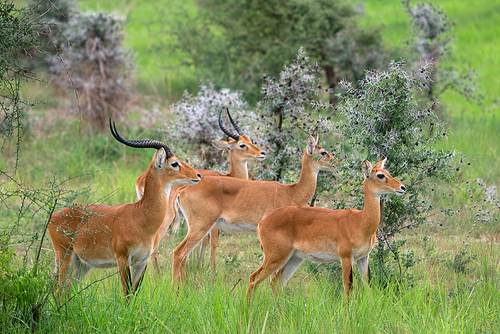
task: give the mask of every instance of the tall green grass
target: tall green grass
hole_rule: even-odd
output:
[[[62,306],[54,301],[39,326],[39,331],[64,333],[75,332],[141,332],[186,333],[389,333],[409,332],[414,333],[492,333],[500,331],[500,286],[498,257],[499,253],[498,245],[475,244],[481,252],[467,274],[458,274],[443,265],[423,256],[421,261],[412,271],[416,278],[412,286],[405,286],[394,283],[383,289],[374,284],[368,289],[363,286],[356,271],[353,292],[348,302],[344,296],[340,276],[333,278],[333,282],[323,276],[312,276],[303,264],[282,292],[274,299],[268,279],[255,290],[251,303],[247,305],[245,297],[248,285],[248,275],[259,266],[254,253],[259,249],[257,244],[249,241],[253,236],[232,236],[222,240],[226,243],[246,243],[245,247],[239,249],[241,256],[237,265],[230,266],[219,261],[219,270],[214,274],[206,267],[201,269],[197,264],[195,255],[188,265],[189,277],[186,286],[178,287],[172,283],[168,251],[172,249],[180,236],[175,236],[167,245],[162,264],[163,276],[158,276],[151,270],[147,271],[141,289],[128,305],[122,296],[118,275],[102,280],[107,275],[112,275],[114,271],[96,271],[91,273],[82,284],[74,286],[71,300]]]

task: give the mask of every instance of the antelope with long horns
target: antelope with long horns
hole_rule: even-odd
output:
[[[228,131],[221,121],[222,108],[219,114],[218,121],[219,126],[223,133],[228,136],[228,141],[216,140],[212,140],[212,145],[219,150],[228,150],[230,161],[230,171],[226,174],[211,170],[205,170],[199,169],[198,171],[203,177],[208,176],[224,176],[241,179],[248,180],[248,162],[255,160],[260,161],[264,160],[266,156],[264,151],[252,143],[251,139],[244,133],[233,119],[226,107],[226,112],[230,121],[236,132],[236,133]],[[164,221],[159,231],[155,241],[155,246],[152,261],[157,272],[159,272],[158,255],[159,242],[171,224],[174,214],[172,207],[173,196],[180,187],[186,187],[186,185],[181,186],[176,186],[172,187],[171,194],[168,199],[169,204],[167,210]],[[200,253],[200,265],[203,264],[205,250],[210,241],[211,244],[211,267],[215,270],[215,256],[216,246],[218,242],[219,232],[217,228],[214,228],[209,235],[205,237],[202,243]],[[145,174],[141,174],[136,181],[136,189],[138,197],[141,198],[143,191]],[[174,223],[176,230],[179,225]]]
[[[150,257],[153,252],[155,238],[165,216],[167,208],[167,199],[172,186],[182,184],[197,184],[201,179],[201,175],[195,170],[178,159],[167,145],[155,140],[127,140],[120,136],[114,124],[110,122],[111,132],[116,140],[128,146],[138,148],[153,148],[157,150],[145,175],[144,194],[138,202],[113,206],[76,204],[53,213],[48,229],[55,252],[58,269],[58,287],[69,286],[73,270],[78,280],[82,280],[91,268],[108,268],[118,266],[124,295],[128,296],[135,293],[140,284]]]

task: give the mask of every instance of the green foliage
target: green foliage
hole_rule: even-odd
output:
[[[453,150],[435,150],[434,145],[442,137],[447,135],[443,124],[435,114],[435,102],[420,107],[414,95],[422,88],[426,88],[430,78],[431,65],[421,66],[415,73],[407,72],[403,61],[397,62],[392,61],[387,72],[371,70],[359,85],[359,89],[354,88],[350,83],[342,82],[341,86],[346,89],[346,94],[341,97],[342,101],[337,111],[345,119],[336,125],[336,131],[342,134],[342,139],[337,149],[345,158],[339,169],[339,180],[335,192],[346,193],[345,184],[354,182],[354,190],[351,194],[357,207],[363,203],[362,178],[358,177],[360,163],[364,158],[375,162],[385,157],[389,158],[386,165],[392,176],[404,183],[409,194],[403,198],[385,197],[381,198],[382,214],[378,246],[373,257],[378,260],[375,264],[382,265],[387,261],[388,255],[391,251],[401,267],[399,260],[402,256],[397,247],[390,245],[391,239],[405,229],[418,227],[427,222],[427,216],[432,209],[430,201],[433,188],[444,182],[451,182],[455,176],[455,157],[460,154]],[[379,269],[384,276],[393,276],[385,273],[386,269]],[[406,263],[411,264],[412,260],[407,258]]]
[[[260,143],[265,147],[267,158],[270,164],[265,170],[261,171],[262,180],[295,181],[300,172],[300,160],[302,156],[306,135],[311,134],[319,134],[320,140],[324,140],[329,131],[329,121],[323,118],[321,112],[330,109],[330,104],[323,101],[316,101],[317,96],[326,90],[321,87],[319,76],[322,72],[319,62],[313,65],[304,50],[300,48],[296,57],[290,65],[285,65],[279,77],[263,76],[262,97],[257,106],[257,111],[261,114],[257,129],[261,135]]]
[[[19,257],[13,246],[21,234],[18,233],[21,220],[25,218],[34,207],[35,212],[43,208],[46,203],[37,190],[25,189],[1,169],[2,185],[0,189],[0,202],[2,206],[0,213],[0,219],[2,230],[0,238],[0,323],[3,328],[9,328],[11,324],[22,323],[27,329],[34,328],[39,321],[46,302],[46,287],[51,281],[47,270],[40,274],[27,263],[28,259],[27,252],[24,258]],[[35,15],[30,8],[19,8],[9,2],[1,2],[0,7],[0,88],[0,137],[2,141],[2,156],[7,141],[11,141],[15,137],[14,144],[16,153],[15,162],[15,170],[19,162],[20,148],[25,108],[28,103],[22,100],[19,93],[22,82],[31,78],[28,69],[23,63],[24,53],[28,53],[40,45],[37,37],[42,28],[34,20]],[[35,239],[29,237],[24,240],[32,245]],[[39,258],[37,254],[35,262],[35,269],[39,264]],[[7,182],[2,182],[5,177]]]
[[[54,281],[52,276],[51,259],[42,255],[42,250],[46,233],[48,221],[58,202],[65,203],[74,199],[74,192],[67,193],[55,179],[45,188],[30,189],[25,187],[10,177],[9,187],[0,189],[0,201],[3,205],[3,209],[0,215],[1,220],[7,220],[7,225],[1,224],[5,232],[2,237],[0,248],[0,290],[2,294],[0,300],[0,317],[3,326],[7,328],[17,322],[21,322],[28,328],[36,328],[39,322],[45,315],[48,299],[50,297]],[[42,219],[47,223],[36,226],[39,232],[31,233],[25,231],[26,221]],[[19,250],[14,250],[14,244],[23,244],[24,254]]]
[[[7,140],[15,139],[16,144],[19,145],[20,141],[22,125],[22,120],[25,116],[25,112],[24,108],[28,103],[19,96],[19,91],[23,81],[27,81],[30,76],[26,67],[22,64],[23,54],[28,51],[37,47],[39,43],[36,37],[39,32],[40,28],[32,23],[33,13],[29,8],[19,8],[11,2],[0,2],[0,55],[1,53],[0,62],[0,139],[2,142],[0,150],[2,153]],[[17,159],[19,155],[19,151],[17,151]]]
[[[50,267],[49,263],[44,263],[43,270],[38,274],[34,274],[32,270],[19,260],[18,256],[14,256],[6,266],[2,265],[5,270],[0,277],[0,288],[2,291],[2,296],[0,299],[0,326],[5,329],[19,322],[23,324],[28,328],[36,328],[41,318],[47,316],[42,313],[46,312],[46,304],[52,288],[53,279],[50,273]],[[0,261],[4,261],[3,257]]]
[[[380,43],[381,38],[376,29],[364,29],[357,27],[356,22],[359,15],[352,5],[342,0],[331,1],[323,0],[314,2],[301,0],[288,1],[284,3],[280,1],[242,1],[198,0],[196,4],[196,10],[189,10],[190,6],[181,1],[167,9],[161,6],[156,18],[149,23],[150,31],[158,31],[152,35],[156,42],[154,48],[158,52],[168,52],[169,57],[182,58],[180,65],[190,69],[197,79],[210,79],[218,87],[228,87],[244,90],[246,98],[253,102],[258,100],[262,74],[266,73],[269,77],[278,76],[283,64],[288,63],[294,56],[299,48],[303,47],[312,58],[321,62],[326,74],[325,78],[330,88],[335,89],[341,77],[356,80],[362,76],[365,66],[376,67],[386,63],[383,59],[385,52]],[[346,58],[340,51],[346,51],[351,56]],[[161,27],[155,30],[155,25]]]
[[[63,27],[68,25],[69,19],[71,15],[77,8],[77,4],[78,0],[31,0],[37,23],[42,27],[40,35],[38,36],[40,45],[35,49],[31,49],[26,64],[29,68],[39,75],[49,75],[49,69],[53,62],[53,58],[58,52],[66,41],[66,39],[62,32]]]
[[[453,270],[458,273],[467,273],[469,264],[477,257],[469,248],[469,245],[466,244],[465,246],[460,248],[455,255],[451,260],[449,259],[445,262],[447,267]]]
[[[439,98],[446,90],[450,89],[464,96],[468,101],[472,100],[481,106],[483,97],[478,91],[476,79],[477,75],[474,71],[470,69],[466,72],[462,73],[458,72],[447,60],[454,54],[451,45],[454,40],[450,35],[454,23],[450,23],[444,9],[431,3],[419,3],[410,8],[410,0],[406,0],[406,10],[411,19],[411,23],[415,37],[416,59],[423,59],[424,63],[432,61],[434,65],[434,70],[431,76],[432,80],[428,84],[427,96],[431,101]]]
[[[303,47],[311,56],[320,61],[328,60],[329,52],[326,46],[327,40],[332,37],[346,26],[348,20],[354,18],[356,13],[351,5],[343,1],[312,1],[297,0],[284,2],[280,1],[249,1],[235,0],[231,1],[209,0],[201,0],[199,4],[205,19],[216,26],[224,37],[223,42],[227,51],[227,56],[231,62],[231,68],[225,67],[224,54],[217,55],[220,65],[220,71],[235,80],[245,83],[245,90],[250,92],[258,89],[261,76],[265,73],[270,76],[277,76],[282,65],[292,59],[299,47]]]

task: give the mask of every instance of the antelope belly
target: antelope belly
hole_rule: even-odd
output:
[[[237,233],[248,233],[252,232],[255,233],[256,231],[257,226],[253,225],[254,224],[244,222],[238,223],[234,223],[228,224],[224,219],[220,219],[216,221],[216,227],[225,232],[228,233],[232,234]]]
[[[97,268],[103,269],[117,267],[118,265],[115,259],[95,260],[92,259],[88,260],[82,260],[80,257],[80,260],[86,264],[87,264],[92,267]]]
[[[298,252],[302,258],[307,259],[314,262],[325,263],[329,263],[337,261],[340,261],[340,257],[336,255],[329,253],[316,253],[306,254],[299,251]]]

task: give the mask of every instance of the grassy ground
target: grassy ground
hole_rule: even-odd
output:
[[[482,333],[494,333],[500,330],[500,308],[499,251],[498,244],[474,242],[472,246],[477,256],[467,273],[457,273],[447,267],[434,252],[420,253],[421,261],[410,272],[415,276],[411,286],[392,285],[382,289],[375,283],[369,290],[363,287],[356,272],[352,297],[348,302],[344,299],[340,276],[313,275],[306,265],[302,265],[281,294],[275,300],[267,281],[256,291],[250,305],[245,302],[249,274],[258,267],[260,251],[254,235],[230,236],[223,237],[217,272],[213,273],[206,267],[198,267],[197,256],[193,255],[188,267],[190,276],[186,285],[180,289],[171,283],[170,266],[171,250],[183,235],[178,235],[165,242],[160,259],[164,270],[162,276],[157,276],[152,269],[148,271],[139,294],[127,306],[121,296],[121,287],[116,273],[109,271],[92,272],[73,292],[72,298],[66,305],[51,305],[39,326],[41,332],[141,332],[195,333],[344,333],[348,332],[367,333],[398,333],[402,332],[435,333],[469,332]],[[440,252],[453,240],[440,239],[438,247]],[[421,244],[421,237],[416,237],[412,242]]]
[[[214,274],[208,268],[208,258],[203,268],[197,264],[197,254],[193,253],[188,266],[190,276],[186,286],[180,289],[172,284],[171,269],[172,251],[187,233],[185,224],[179,233],[162,242],[160,261],[163,276],[157,276],[150,266],[140,292],[127,307],[122,297],[119,279],[115,270],[93,271],[82,284],[76,285],[70,301],[61,307],[51,298],[39,325],[39,332],[69,332],[77,329],[83,332],[133,332],[218,333],[222,332],[269,333],[308,332],[314,333],[377,332],[497,332],[500,328],[500,261],[500,229],[494,224],[478,225],[470,236],[466,237],[474,219],[467,216],[456,216],[447,220],[444,227],[430,225],[415,231],[409,231],[404,237],[408,238],[407,248],[416,251],[417,264],[405,273],[412,276],[411,284],[400,285],[395,282],[384,289],[375,282],[371,290],[364,289],[356,272],[353,298],[347,303],[344,297],[339,269],[321,267],[318,274],[314,263],[304,263],[278,298],[273,298],[267,281],[256,290],[251,306],[244,302],[249,274],[259,266],[262,254],[255,235],[223,235],[218,249],[217,270]],[[83,193],[76,201],[88,200],[112,205],[136,200],[133,182],[149,163],[154,152],[147,150],[132,150],[115,143],[108,134],[96,135],[90,138],[74,136],[78,131],[78,123],[64,118],[51,118],[53,124],[40,113],[32,116],[31,137],[25,138],[25,157],[17,175],[19,182],[31,187],[41,187],[49,182],[53,174],[60,180],[71,178],[65,185],[71,188],[91,188],[90,195]],[[40,232],[45,218],[39,213],[23,219],[21,228],[30,233]],[[452,264],[465,240],[469,246],[463,270],[456,271]],[[46,239],[42,257],[50,264],[53,256],[51,244]],[[120,132],[134,136],[146,135],[124,125]],[[26,326],[12,318],[14,331],[24,331]],[[49,272],[55,272],[54,265],[42,267]],[[17,246],[21,254],[24,246]],[[4,330],[12,330],[11,326],[5,326]]]

